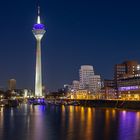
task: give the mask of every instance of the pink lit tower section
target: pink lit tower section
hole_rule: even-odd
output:
[[[40,8],[38,5],[38,10],[37,23],[33,26],[33,30],[32,31],[35,37],[37,42],[36,53],[36,64],[35,79],[35,96],[38,97],[42,97],[42,70],[41,66],[42,68],[41,63],[41,40],[44,35],[46,31],[45,32],[45,27],[42,23],[41,25],[40,14]]]

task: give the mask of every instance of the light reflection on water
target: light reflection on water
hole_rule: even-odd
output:
[[[136,115],[140,113],[140,112],[131,112],[123,111],[118,115],[120,115],[119,118],[120,118],[119,133],[119,138],[122,139],[124,138],[124,140],[127,140],[127,136],[129,139],[135,140],[136,138],[136,140],[140,139],[140,134],[139,136],[140,128],[140,124],[139,126],[140,122],[140,119],[138,115]]]
[[[64,140],[140,140],[140,112],[110,109],[97,109],[89,107],[71,106],[60,106],[62,107],[56,106],[30,106],[24,105],[19,108],[7,109],[0,108],[0,140],[59,140],[57,139]]]

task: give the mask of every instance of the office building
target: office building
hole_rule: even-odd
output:
[[[8,82],[8,89],[11,90],[15,90],[16,88],[16,80],[14,79],[10,79]]]
[[[140,66],[137,61],[126,61],[121,64],[119,64],[115,65],[115,72],[114,77],[115,87],[117,91],[118,97],[126,99],[140,99],[140,93],[139,95],[140,91]]]
[[[80,89],[88,89],[89,87],[90,81],[89,80],[91,76],[94,76],[94,71],[93,66],[88,65],[84,65],[80,67],[82,68],[79,70],[80,84]]]
[[[79,90],[80,86],[80,82],[76,80],[75,79],[72,83],[72,89],[75,91]]]
[[[86,89],[92,92],[96,92],[95,93],[100,91],[101,87],[101,79],[100,75],[95,75],[94,72],[93,66],[87,65],[83,65],[79,71],[80,83],[80,89]]]

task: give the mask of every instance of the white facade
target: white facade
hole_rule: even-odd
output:
[[[72,89],[75,91],[79,90],[80,86],[80,82],[76,80],[75,79],[72,83]]]
[[[95,75],[94,72],[93,66],[87,65],[83,65],[79,71],[80,83],[80,89],[87,89],[92,92],[98,92],[101,88],[101,80],[100,75]]]
[[[80,89],[84,89],[89,88],[89,82],[90,84],[89,78],[94,75],[94,71],[93,66],[88,65],[84,65],[80,67],[82,68],[79,70],[80,84]]]
[[[97,92],[99,92],[101,88],[101,79],[100,75],[93,75],[95,76],[91,76],[89,80],[90,81],[89,84],[89,90],[96,93]]]

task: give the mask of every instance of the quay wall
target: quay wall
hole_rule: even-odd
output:
[[[126,100],[128,101],[124,100],[82,100],[84,99],[78,100],[74,100],[68,99],[70,100],[64,100],[68,102],[71,101],[75,101],[79,102],[80,106],[95,107],[111,108],[115,108],[126,109],[133,109],[140,110],[140,101],[130,101]]]
[[[129,109],[139,109],[140,111],[140,101],[128,101],[114,100],[79,100],[80,104],[80,105],[85,106],[99,107],[114,108]]]

